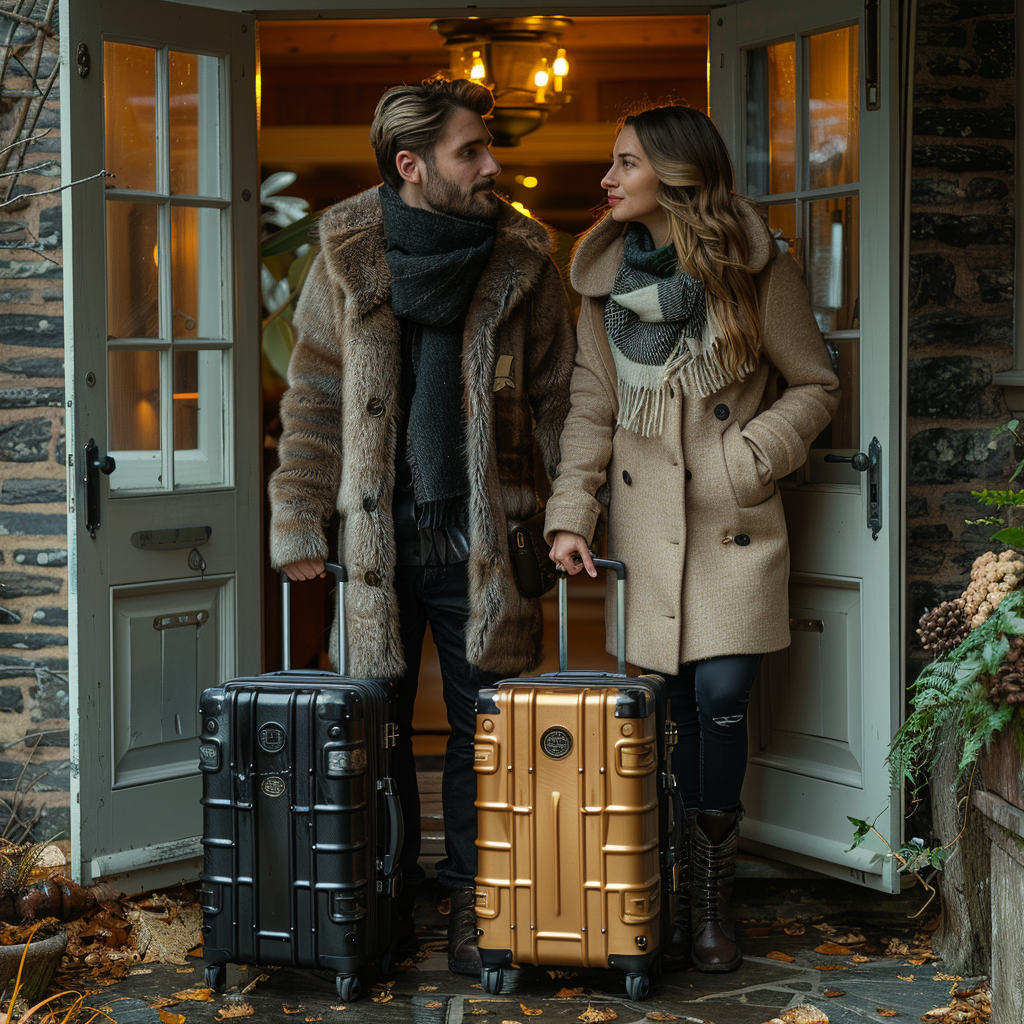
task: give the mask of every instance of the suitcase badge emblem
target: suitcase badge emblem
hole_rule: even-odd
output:
[[[258,733],[258,743],[262,750],[269,754],[274,754],[281,751],[284,747],[286,742],[286,733],[283,727],[276,723],[270,722],[261,727]]]
[[[276,797],[280,796],[284,793],[286,788],[284,780],[278,776],[270,776],[263,780],[261,787],[263,793],[269,797]]]
[[[570,753],[573,743],[571,734],[564,728],[556,726],[550,728],[543,733],[540,743],[542,751],[548,756],[554,759],[562,759]]]

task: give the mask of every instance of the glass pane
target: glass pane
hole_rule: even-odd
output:
[[[106,205],[107,236],[106,241],[107,281],[107,330],[109,338],[159,338],[158,265],[158,208],[153,205],[108,201]]]
[[[171,51],[169,55],[169,120],[171,193],[220,195],[219,138],[220,101],[219,92],[219,59],[212,57]]]
[[[795,191],[795,171],[796,94],[795,89],[795,41],[789,41],[748,51],[747,104],[747,192],[754,197]]]
[[[811,188],[829,187],[856,182],[859,178],[859,103],[858,26],[854,26],[809,37],[808,61],[809,97],[810,168],[809,183]]]
[[[156,51],[152,48],[104,41],[105,155],[105,168],[115,176],[107,182],[115,188],[156,191],[155,72]]]
[[[829,200],[822,200],[808,203],[808,233],[805,256],[805,271],[812,307],[822,332],[859,329],[859,200],[856,195]]]
[[[175,351],[173,359],[173,389],[174,465],[175,487],[191,487],[223,483],[224,448],[223,351]]]
[[[108,354],[108,368],[109,448],[115,452],[160,451],[160,358],[158,352],[116,350]]]
[[[223,337],[221,310],[222,305],[221,210],[189,207],[171,207],[173,334],[175,339],[219,339]]]
[[[771,205],[768,209],[768,225],[779,249],[784,252],[788,251],[802,268],[803,246],[803,240],[798,236],[796,220],[796,204]]]

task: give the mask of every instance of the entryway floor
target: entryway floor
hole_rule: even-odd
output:
[[[935,903],[921,918],[911,918],[927,898],[920,886],[895,896],[885,896],[835,880],[739,878],[735,902],[745,960],[736,971],[722,976],[681,969],[665,971],[643,1004],[626,1000],[621,975],[595,970],[551,971],[535,968],[507,972],[503,993],[494,997],[483,992],[475,979],[448,973],[444,941],[446,919],[435,904],[432,882],[423,886],[419,893],[420,951],[380,983],[368,978],[360,1001],[344,1004],[337,998],[332,975],[302,971],[228,967],[226,994],[201,1002],[184,999],[163,1009],[163,1018],[151,1006],[186,990],[204,986],[201,961],[192,969],[152,963],[88,1000],[93,1007],[109,1007],[110,1017],[121,1024],[166,1021],[207,1024],[222,1020],[376,1022],[380,1024],[532,1024],[530,1017],[544,1017],[535,1024],[566,1024],[598,1018],[587,1010],[602,1011],[603,1019],[634,1024],[654,1019],[715,1024],[761,1024],[804,1004],[814,1008],[789,1013],[785,1019],[794,1024],[849,1024],[895,1017],[916,1021],[927,1011],[950,1004],[951,988],[969,989],[971,979],[955,979],[929,954],[927,922],[934,924]],[[246,1002],[253,1012],[237,1019],[231,1009]],[[821,952],[829,941],[847,952]]]

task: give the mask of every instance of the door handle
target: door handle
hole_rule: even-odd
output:
[[[882,526],[881,501],[882,493],[882,447],[877,437],[873,437],[866,453],[858,452],[852,456],[844,456],[828,453],[823,457],[826,463],[849,463],[854,470],[868,473],[867,527],[872,531],[872,539],[876,541]]]
[[[100,474],[109,475],[117,468],[113,456],[107,455],[101,457],[94,439],[90,438],[84,449],[86,502],[85,527],[94,539],[100,524]]]

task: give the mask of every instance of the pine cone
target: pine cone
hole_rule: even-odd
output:
[[[970,626],[964,613],[964,598],[958,598],[952,601],[945,601],[923,614],[919,621],[917,632],[924,650],[932,653],[935,658],[941,657],[960,644],[969,632]]]
[[[978,678],[986,690],[991,701],[995,703],[1024,704],[1024,636],[1012,636],[1008,638],[1010,646],[1002,664],[994,675],[984,673]]]

